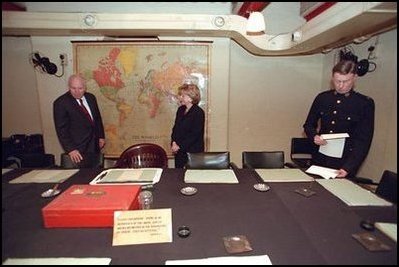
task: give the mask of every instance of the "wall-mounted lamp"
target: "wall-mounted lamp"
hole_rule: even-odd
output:
[[[261,35],[265,34],[265,22],[263,14],[260,12],[251,12],[247,22],[246,31],[247,31],[247,35]]]

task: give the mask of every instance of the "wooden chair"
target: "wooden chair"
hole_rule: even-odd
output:
[[[168,168],[168,160],[166,152],[162,147],[156,144],[148,143],[142,143],[140,144],[136,144],[129,147],[121,154],[114,167],[117,168],[144,168],[148,167],[161,168]]]
[[[187,169],[223,169],[236,168],[235,164],[230,161],[230,156],[229,152],[225,151],[226,152],[203,152],[193,153],[187,152],[188,159],[187,163],[185,167]]]
[[[259,152],[249,151],[245,151],[243,152],[242,153],[242,164],[243,168],[254,168],[252,169],[259,168],[273,169],[276,168],[284,168],[285,163],[284,160],[284,152],[282,151],[263,151]]]

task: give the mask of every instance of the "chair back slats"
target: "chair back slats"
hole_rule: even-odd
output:
[[[167,168],[168,164],[168,160],[166,152],[162,147],[156,144],[148,143],[142,143],[140,144],[136,144],[131,146],[124,151],[119,158],[115,165],[116,168],[144,168],[148,167],[161,168]]]

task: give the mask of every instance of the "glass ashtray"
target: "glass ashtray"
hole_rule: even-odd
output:
[[[258,183],[253,185],[254,189],[258,191],[265,192],[269,190],[270,188],[270,186],[264,183]]]
[[[61,191],[62,190],[54,189],[49,189],[45,191],[40,195],[44,198],[47,198],[52,197],[58,195]]]
[[[197,189],[194,187],[185,187],[181,189],[180,192],[184,195],[190,196],[195,194],[197,193]]]

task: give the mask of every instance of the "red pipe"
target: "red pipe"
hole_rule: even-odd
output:
[[[303,17],[307,20],[305,21],[309,21],[326,10],[338,2],[324,2],[324,3],[308,14]]]
[[[10,2],[2,2],[2,11],[26,11],[26,8],[20,6]]]
[[[270,2],[244,2],[238,12],[238,15],[248,18],[250,13],[256,11],[260,12],[269,5]]]

